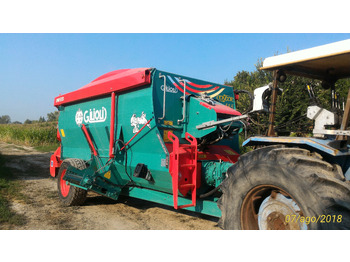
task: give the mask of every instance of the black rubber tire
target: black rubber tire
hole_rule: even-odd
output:
[[[81,205],[85,202],[87,193],[87,191],[85,190],[71,185],[67,196],[63,196],[61,190],[61,178],[63,174],[63,171],[67,169],[68,166],[72,166],[76,168],[81,170],[86,168],[85,162],[79,159],[67,159],[62,162],[61,167],[60,167],[58,172],[57,181],[58,193],[60,201],[66,206],[76,206]]]
[[[300,208],[304,217],[335,215],[337,220],[341,214],[341,222],[321,223],[308,223],[308,229],[350,229],[350,183],[345,181],[343,174],[339,166],[330,164],[322,160],[322,157],[316,153],[311,153],[307,150],[299,148],[292,148],[277,146],[269,146],[252,151],[241,156],[237,162],[227,172],[227,177],[220,186],[223,194],[217,203],[222,212],[222,216],[219,221],[219,226],[224,229],[258,229],[258,224],[254,225],[256,228],[247,225],[246,221],[249,216],[243,203],[245,199],[259,188],[265,188],[261,185],[270,185],[272,189],[275,187],[281,189],[288,194],[297,204]],[[251,205],[255,207],[250,210],[259,210],[259,199]]]

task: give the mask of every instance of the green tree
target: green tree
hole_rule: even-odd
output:
[[[229,82],[225,82],[225,86],[226,85],[232,86],[235,90],[244,90],[249,92],[253,95],[255,89],[266,85],[272,82],[272,76],[271,72],[259,70],[262,65],[262,59],[258,59],[256,66],[256,70],[252,72],[245,71],[241,71],[237,73],[233,80]],[[264,134],[267,128],[268,117],[267,114],[257,114],[251,117],[251,119],[255,124],[249,126],[249,135],[258,134]],[[239,99],[236,103],[237,110],[241,112],[247,111],[251,103],[250,96],[244,93],[239,95]]]
[[[307,108],[310,104],[310,100],[307,89],[307,85],[312,83],[313,87],[317,82],[302,77],[296,76],[288,76],[286,81],[283,83],[279,83],[278,86],[283,90],[282,94],[278,97],[276,109],[275,128],[279,135],[289,135],[289,132],[295,132],[310,133],[312,130],[312,126],[313,122],[306,117]]]
[[[32,124],[32,120],[26,119],[24,122],[24,124]]]
[[[282,94],[278,96],[276,108],[275,127],[279,135],[289,135],[290,132],[311,133],[313,126],[313,121],[306,118],[307,107],[311,104],[306,85],[311,84],[314,88],[314,92],[321,106],[331,111],[331,90],[323,89],[320,81],[296,76],[289,75],[284,83],[278,83],[278,87],[284,90]],[[226,85],[233,86],[235,90],[240,89],[248,91],[253,94],[254,89],[268,84],[272,82],[272,73],[260,70],[259,69],[262,65],[262,59],[259,59],[256,65],[256,70],[252,72],[242,71],[238,72],[230,82],[225,82]],[[254,124],[250,125],[249,135],[266,134],[268,123],[268,114],[256,114],[251,116],[251,120]],[[350,79],[341,79],[336,82],[335,87],[336,92],[339,93],[340,103],[346,97],[350,86]],[[245,111],[249,106],[250,102],[249,96],[241,94],[237,104],[237,109],[241,112]]]
[[[59,113],[59,111],[55,111],[55,112],[48,113],[47,116],[47,121],[50,122],[58,121]]]
[[[46,122],[45,118],[41,116],[40,117],[38,121],[40,123]]]
[[[11,119],[9,115],[3,115],[1,116],[0,117],[0,124],[7,124],[11,123]]]

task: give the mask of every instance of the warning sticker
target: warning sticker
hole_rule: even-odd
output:
[[[168,137],[168,132],[172,130],[164,130],[164,133],[163,138],[164,142],[171,142]]]
[[[65,137],[65,134],[63,129],[60,130],[61,132],[62,137]]]
[[[111,171],[109,171],[105,173],[104,176],[105,178],[110,179],[111,177]]]
[[[172,130],[164,130],[163,138],[164,142],[171,142],[168,137],[168,132]],[[164,125],[168,125],[171,126],[173,125],[173,121],[164,121]]]

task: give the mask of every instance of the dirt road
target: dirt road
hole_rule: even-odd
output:
[[[51,178],[49,174],[49,163],[50,153],[41,153],[30,147],[19,146],[0,142],[0,153],[6,157],[7,161],[6,165],[12,169],[16,177],[20,180],[23,185],[22,193],[26,196],[25,200],[13,200],[10,207],[16,212],[25,216],[25,224],[21,226],[0,225],[0,229],[18,229],[22,230],[27,229],[39,230],[54,229],[58,230],[65,229],[77,229],[81,230],[96,229],[102,230],[105,229],[111,230],[115,229],[122,230],[144,230],[148,229],[159,230],[172,230],[170,229],[185,230],[193,229],[202,230],[220,229],[216,225],[218,219],[208,216],[200,215],[182,210],[176,211],[169,207],[131,198],[122,197],[117,201],[106,198],[89,191],[87,202],[83,206],[75,207],[65,207],[60,204],[57,193],[56,179]]]

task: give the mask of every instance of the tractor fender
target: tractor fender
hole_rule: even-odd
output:
[[[267,137],[257,136],[255,137],[251,137],[244,141],[242,145],[244,146],[279,145],[295,146],[313,150],[316,151],[322,155],[327,155],[335,157],[339,157],[350,156],[350,152],[348,150],[344,151],[332,146],[332,142],[335,140],[320,139],[309,137]]]
[[[350,169],[349,171],[350,163],[349,161],[350,157],[350,151],[346,149],[341,148],[337,148],[337,142],[333,139],[321,139],[309,137],[265,137],[258,136],[254,137],[251,137],[242,143],[243,146],[260,146],[283,145],[289,147],[297,147],[301,148],[317,153],[326,161],[330,163],[339,165],[342,169],[342,173],[347,175],[346,180],[350,180]]]

